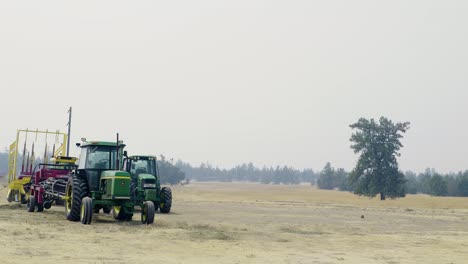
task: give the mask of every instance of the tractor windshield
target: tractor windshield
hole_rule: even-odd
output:
[[[137,160],[132,160],[131,162],[130,169],[130,173],[137,176],[140,174],[150,174],[156,177],[156,173],[155,160],[151,159],[152,160],[143,159],[139,159]]]
[[[117,149],[113,148],[98,146],[93,146],[82,150],[82,154],[80,160],[84,158],[85,162],[86,161],[84,165],[85,169],[95,169],[110,170],[115,168],[116,160]]]

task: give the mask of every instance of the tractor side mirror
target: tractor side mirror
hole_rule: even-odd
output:
[[[125,157],[128,157],[128,154],[126,150],[123,152],[123,156]]]
[[[81,146],[81,143],[76,143],[76,146],[79,147]]]

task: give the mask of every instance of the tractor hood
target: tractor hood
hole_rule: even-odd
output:
[[[101,178],[106,177],[126,177],[130,178],[131,176],[128,172],[115,170],[106,170],[108,171],[103,171],[101,174]]]
[[[141,181],[142,180],[152,179],[156,179],[156,177],[150,174],[147,174],[143,173],[138,175],[138,179]]]
[[[102,171],[101,176],[100,183],[102,193],[103,191],[102,199],[126,199],[124,200],[130,199],[130,185],[131,177],[129,173],[122,171],[108,170],[110,171]]]

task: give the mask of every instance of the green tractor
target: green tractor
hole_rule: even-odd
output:
[[[125,157],[123,164],[124,170],[131,174],[131,195],[132,199],[136,205],[140,205],[145,201],[152,201],[155,205],[155,211],[159,209],[161,213],[169,213],[172,205],[172,193],[169,187],[161,187],[159,174],[156,159],[154,156],[131,156],[129,157]],[[157,192],[153,192],[155,188]]]
[[[134,213],[135,201],[131,199],[131,174],[125,171],[119,170],[121,168],[124,144],[119,140],[117,135],[117,142],[87,141],[83,138],[83,143],[78,143],[77,146],[82,148],[78,164],[78,168],[69,176],[65,191],[65,211],[67,219],[71,221],[80,221],[84,224],[90,224],[92,220],[92,214],[98,212],[103,209],[104,213],[109,213],[113,210],[113,215],[116,220],[125,221],[131,221]],[[142,199],[139,204],[142,208],[141,213],[141,221],[145,224],[151,224],[154,222],[155,208],[153,201]],[[156,187],[147,187],[145,191],[156,194],[157,190]],[[137,192],[141,191],[137,187]]]

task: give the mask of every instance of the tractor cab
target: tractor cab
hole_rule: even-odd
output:
[[[132,182],[132,186],[137,186],[139,190],[154,189],[159,190],[160,188],[158,168],[157,169],[156,157],[152,156],[131,156],[125,158],[123,164],[124,170],[131,174]],[[155,195],[159,195],[158,193]]]
[[[124,160],[124,170],[125,170],[130,173],[133,177],[137,178],[140,174],[148,174],[158,178],[158,170],[156,161],[156,157],[152,156],[129,156],[131,157],[126,157]]]
[[[108,175],[107,171],[119,171],[120,166],[120,162],[122,159],[122,151],[125,146],[123,143],[119,143],[119,147],[115,142],[91,141],[85,141],[82,143],[77,145],[82,148],[76,172],[77,175],[87,179],[88,187],[91,192],[99,190],[100,180],[102,176]]]

